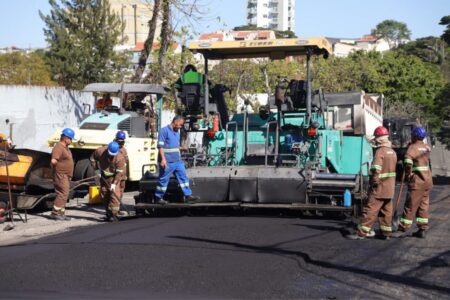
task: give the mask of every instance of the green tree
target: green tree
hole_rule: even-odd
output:
[[[380,23],[376,25],[376,28],[372,30],[372,34],[381,36],[387,40],[391,48],[394,48],[402,44],[404,40],[409,40],[410,38],[411,32],[405,23],[394,20],[388,19],[390,20],[385,20]]]
[[[240,25],[242,26],[237,26],[232,29],[235,31],[251,31],[258,30],[263,31],[272,30],[274,29],[258,27],[254,25]],[[274,30],[276,38],[295,38],[297,37],[295,33],[294,32],[290,30],[282,31],[278,30]]]
[[[442,39],[449,45],[450,45],[450,15],[448,15],[443,17],[442,17],[440,21],[439,25],[443,25],[447,27],[446,28],[444,32],[441,36]]]
[[[436,104],[436,122],[438,126],[439,130],[438,132],[438,136],[441,142],[446,145],[450,151],[450,83],[447,83],[446,87],[443,89],[441,94]]]
[[[401,103],[413,103],[421,109],[416,111],[419,115],[410,117],[427,117],[431,118],[435,116],[435,104],[445,84],[444,80],[438,66],[423,61],[417,57],[399,52],[389,52],[382,54],[378,52],[357,52],[346,58],[339,58],[333,57],[327,60],[320,59],[316,62],[314,86],[322,86],[326,92],[339,92],[351,90],[363,90],[370,93],[383,93],[385,97],[385,103],[386,107]]]
[[[17,52],[6,54],[0,54],[0,84],[13,85],[33,85],[52,86],[57,84],[52,81],[50,67],[45,62],[43,58],[43,54],[39,52],[35,52],[28,54]]]
[[[432,63],[442,64],[445,62],[444,47],[444,42],[440,39],[436,37],[430,36],[428,37],[420,38],[400,46],[399,50],[403,51],[407,54],[414,55],[420,58],[424,61]]]
[[[123,53],[115,51],[114,47],[122,43],[121,34],[123,26],[118,16],[112,13],[108,0],[61,0],[59,5],[55,0],[49,0],[52,9],[50,15],[45,15],[40,12],[40,16],[45,23],[44,33],[49,46],[46,59],[50,66],[56,80],[67,88],[73,88],[78,89],[89,83],[96,82],[107,82],[121,80],[122,76],[121,72],[127,64],[127,56]]]

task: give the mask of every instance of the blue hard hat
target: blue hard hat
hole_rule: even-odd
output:
[[[420,139],[424,139],[427,135],[427,134],[426,130],[422,127],[415,127],[412,131],[412,137],[415,137]]]
[[[64,130],[63,128],[61,135],[63,135],[71,139],[74,139],[75,137],[75,132],[70,128],[65,128]]]
[[[126,135],[124,131],[118,131],[116,134],[116,139],[124,140],[126,139]]]
[[[116,142],[114,141],[108,144],[108,151],[109,155],[114,156],[116,156],[118,154],[119,150],[119,144]]]

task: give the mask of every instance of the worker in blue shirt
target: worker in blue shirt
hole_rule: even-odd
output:
[[[189,186],[189,180],[186,174],[186,171],[180,153],[180,130],[184,124],[184,118],[180,116],[175,116],[170,124],[160,130],[158,138],[158,144],[160,164],[159,173],[159,178],[154,197],[155,202],[159,204],[167,204],[167,201],[163,200],[163,197],[167,189],[172,173],[174,173],[184,194],[186,202],[192,203],[200,199],[192,195],[192,192]]]

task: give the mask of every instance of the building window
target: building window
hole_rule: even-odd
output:
[[[267,18],[268,17],[266,13],[265,15],[264,13],[263,18]]]

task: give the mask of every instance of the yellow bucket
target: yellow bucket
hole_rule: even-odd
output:
[[[97,204],[102,204],[102,201],[100,193],[100,186],[89,186],[89,199],[88,204],[92,204],[90,205]]]

